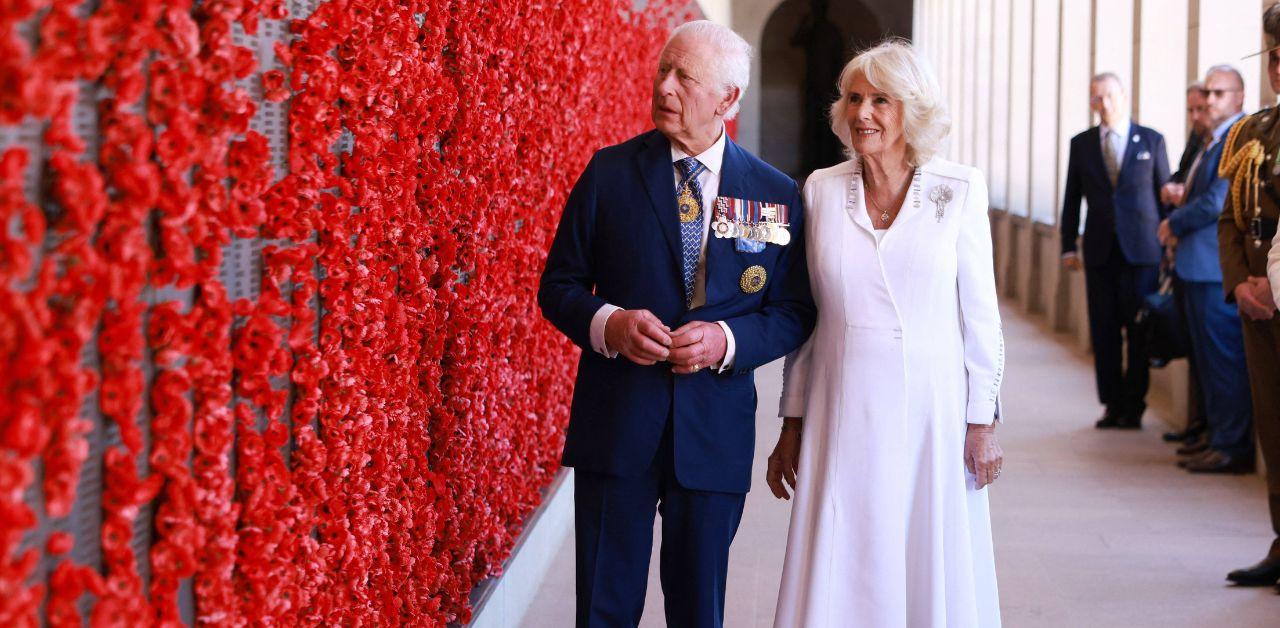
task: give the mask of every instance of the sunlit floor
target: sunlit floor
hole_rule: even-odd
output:
[[[1000,593],[1006,627],[1280,627],[1280,597],[1271,588],[1247,589],[1228,587],[1223,577],[1230,569],[1251,564],[1262,556],[1271,541],[1262,480],[1257,476],[1233,477],[1191,476],[1174,467],[1173,448],[1159,440],[1166,426],[1154,409],[1148,412],[1144,431],[1121,433],[1092,429],[1097,414],[1090,363],[1031,321],[1006,310],[1007,378],[1003,391],[1008,423],[999,429],[1007,465],[991,496]],[[776,363],[758,371],[759,407],[755,482],[731,556],[725,626],[772,626],[789,514],[789,502],[774,500],[763,481],[764,461],[776,437],[781,365]],[[573,545],[568,541],[549,572],[523,625],[533,628],[563,628],[574,624]],[[642,628],[664,626],[655,545]]]

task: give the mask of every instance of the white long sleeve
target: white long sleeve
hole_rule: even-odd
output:
[[[1000,410],[1000,390],[1004,367],[1004,345],[995,280],[987,185],[981,172],[974,169],[971,176],[957,246],[958,272],[957,283],[968,388],[966,419],[968,423],[989,424],[998,419],[1003,422]]]

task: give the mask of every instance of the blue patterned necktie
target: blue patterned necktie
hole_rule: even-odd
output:
[[[694,279],[699,261],[702,237],[702,191],[697,177],[707,168],[694,157],[686,157],[674,163],[682,176],[677,191],[682,249],[682,275],[685,289],[686,307],[691,306],[694,292]]]

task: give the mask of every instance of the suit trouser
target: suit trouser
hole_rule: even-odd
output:
[[[1149,365],[1145,340],[1136,331],[1135,316],[1145,297],[1158,289],[1158,265],[1134,265],[1127,263],[1116,244],[1104,265],[1086,267],[1086,293],[1091,343],[1094,353],[1096,383],[1100,402],[1107,406],[1108,410],[1131,414],[1137,420],[1146,407],[1145,398],[1149,384]],[[1127,347],[1127,366],[1124,354]]]
[[[653,462],[640,476],[631,478],[575,469],[575,528],[577,584],[577,627],[637,627],[643,611],[653,539],[655,508],[662,518],[662,546],[660,552],[660,573],[668,627],[721,628],[722,624],[730,545],[740,522],[746,494],[690,490],[681,486],[676,478],[670,421]]]
[[[1184,285],[1186,296],[1185,314],[1200,377],[1200,389],[1204,396],[1210,437],[1209,444],[1214,449],[1234,457],[1252,458],[1254,450],[1250,422],[1252,412],[1248,370],[1246,366],[1240,320],[1235,305],[1224,302],[1221,282],[1186,281]]]
[[[1194,352],[1191,348],[1191,341],[1190,332],[1184,320],[1181,330],[1183,338],[1183,344],[1187,348],[1188,372],[1188,395],[1187,422],[1184,432],[1191,434],[1199,434],[1206,433],[1207,428],[1206,413],[1203,395],[1200,389],[1199,382],[1198,367]],[[1186,289],[1182,280],[1174,276],[1172,282],[1175,305],[1180,313],[1186,312]]]
[[[1266,468],[1271,521],[1275,534],[1280,538],[1280,317],[1267,321],[1246,321],[1242,323],[1244,344],[1248,366],[1254,421]],[[1280,541],[1273,548],[1272,554],[1280,557]]]

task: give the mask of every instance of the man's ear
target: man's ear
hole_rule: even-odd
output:
[[[739,98],[741,93],[741,89],[737,87],[733,87],[726,91],[725,95],[721,102],[717,105],[716,111],[717,117],[724,117]]]

